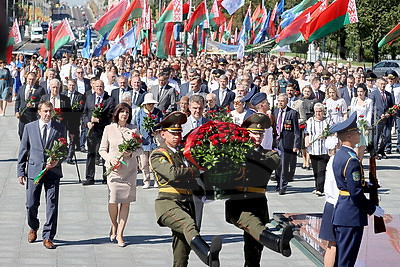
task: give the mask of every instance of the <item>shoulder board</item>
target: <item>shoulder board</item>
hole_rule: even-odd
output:
[[[348,151],[348,154],[351,158],[359,160],[358,159],[358,158],[356,154],[354,154],[356,153],[352,151]]]
[[[154,152],[163,152],[161,153],[167,152],[168,153],[167,149],[163,148],[158,148],[153,151]]]

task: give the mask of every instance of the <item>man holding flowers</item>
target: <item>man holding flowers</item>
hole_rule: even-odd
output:
[[[151,166],[155,176],[159,184],[159,193],[155,203],[156,218],[159,225],[171,228],[173,237],[173,266],[187,266],[190,251],[192,248],[202,262],[209,266],[220,266],[218,256],[222,246],[220,237],[215,236],[210,247],[200,235],[195,222],[195,216],[194,205],[192,195],[194,190],[198,189],[199,186],[194,178],[199,177],[200,173],[198,168],[189,164],[178,149],[181,142],[182,125],[187,121],[186,115],[181,112],[173,112],[159,123],[162,128],[161,135],[165,142],[157,149],[153,151],[150,157]]]
[[[84,107],[83,116],[83,120],[88,129],[89,129],[87,139],[88,150],[86,166],[86,180],[82,185],[93,185],[95,176],[95,159],[105,127],[110,124],[112,115],[115,107],[115,100],[104,91],[104,83],[101,79],[94,82],[94,93],[88,96]],[[107,178],[103,175],[103,185],[107,182]],[[103,164],[103,173],[106,171]]]
[[[267,201],[265,193],[267,185],[272,172],[279,167],[281,162],[278,153],[275,151],[263,149],[261,145],[265,130],[271,127],[271,122],[268,116],[262,113],[255,113],[250,116],[243,122],[242,127],[248,129],[250,139],[255,148],[247,153],[245,164],[246,169],[244,177],[231,187],[233,188],[230,199],[225,202],[226,216],[226,221],[243,230],[244,230],[244,242],[245,266],[260,266],[261,254],[264,246],[287,257],[291,255],[290,241],[293,236],[292,229],[288,226],[283,229],[282,236],[275,235],[264,225],[269,222],[268,207]]]
[[[21,185],[27,183],[26,188],[26,203],[28,224],[30,228],[28,236],[28,242],[33,243],[37,238],[37,231],[39,228],[39,221],[37,217],[42,187],[44,186],[46,199],[46,221],[43,227],[42,237],[44,246],[48,249],[56,248],[52,241],[56,233],[57,225],[59,186],[60,178],[63,178],[62,168],[59,160],[47,160],[52,156],[45,153],[46,148],[51,151],[55,141],[58,140],[65,144],[65,129],[63,125],[51,119],[53,110],[51,102],[41,102],[38,106],[38,111],[40,119],[27,124],[23,134],[19,150],[17,169],[18,180]],[[44,168],[48,169],[41,179],[35,185],[34,179]]]

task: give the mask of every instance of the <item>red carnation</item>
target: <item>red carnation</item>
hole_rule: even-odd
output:
[[[84,102],[82,99],[79,103],[80,103],[81,106],[82,104],[83,106]]]
[[[95,104],[95,107],[98,108],[99,107],[98,104]]]
[[[161,112],[164,114],[166,114],[166,111],[164,110]]]
[[[199,139],[203,139],[204,138],[204,134],[200,134],[198,137]]]
[[[100,108],[103,108],[105,106],[103,105],[105,104],[101,103],[99,104]]]
[[[359,118],[364,118],[364,115],[360,115]]]
[[[219,136],[219,138],[223,138],[227,135],[224,133],[220,133]]]
[[[34,96],[31,97],[32,101],[33,100],[37,98]]]
[[[201,141],[197,141],[196,144],[197,145],[199,146],[203,144],[202,143]]]
[[[399,106],[395,105],[392,107],[397,110],[399,108],[397,107]]]
[[[217,141],[219,140],[213,140],[212,143],[213,146],[217,146],[219,142]]]
[[[222,144],[224,144],[228,142],[228,140],[224,138],[222,138],[221,141]]]

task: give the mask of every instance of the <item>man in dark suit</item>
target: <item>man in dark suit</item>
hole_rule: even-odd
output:
[[[89,130],[89,133],[87,137],[87,142],[88,150],[86,166],[86,180],[82,185],[93,185],[95,181],[95,162],[96,154],[99,148],[104,129],[111,122],[111,118],[114,111],[115,105],[115,100],[104,91],[104,84],[102,80],[97,80],[94,84],[95,93],[88,96],[84,107],[83,116],[83,121],[86,126]],[[92,113],[96,105],[103,106],[100,118],[93,117]],[[106,177],[103,175],[103,184],[107,183]],[[103,173],[106,171],[104,164],[103,166]]]
[[[44,186],[46,199],[46,221],[43,227],[42,236],[44,246],[48,249],[56,248],[52,241],[56,233],[57,227],[58,202],[60,178],[63,177],[61,162],[52,160],[48,162],[48,155],[45,154],[45,149],[51,149],[55,140],[61,138],[65,138],[65,130],[63,125],[51,119],[53,110],[51,102],[41,102],[38,107],[38,111],[40,119],[27,124],[24,131],[19,150],[17,168],[17,176],[21,185],[27,183],[26,188],[26,198],[27,218],[30,229],[28,236],[28,242],[33,243],[37,238],[37,231],[39,228],[39,221],[37,217],[42,187]],[[49,169],[48,170],[38,184],[34,184],[34,178],[45,168]]]
[[[312,90],[313,90],[310,98],[315,98],[319,103],[323,103],[326,95],[325,92],[321,91],[320,88],[321,83],[320,78],[316,77],[314,77],[311,82],[311,84]]]
[[[77,67],[76,70],[76,90],[80,93],[86,95],[91,93],[91,89],[90,79],[84,78],[84,69],[81,67]]]
[[[277,144],[278,148],[281,152],[281,158],[282,162],[281,167],[277,169],[276,174],[278,183],[276,189],[279,193],[281,195],[285,194],[287,186],[289,181],[293,180],[296,166],[296,155],[300,147],[300,131],[298,121],[298,116],[296,111],[287,106],[288,102],[288,98],[287,94],[280,94],[278,97],[278,108],[273,111],[276,119]]]
[[[69,97],[65,95],[61,95],[60,92],[61,87],[61,83],[58,79],[54,79],[50,81],[50,94],[43,95],[41,98],[41,101],[48,101],[52,103],[54,109],[60,109],[61,111],[60,123],[64,125],[66,130],[69,130],[68,127],[70,121],[71,105],[71,101]]]
[[[386,159],[388,158],[385,152],[385,147],[387,143],[389,143],[391,136],[391,127],[393,120],[392,114],[386,114],[386,111],[394,105],[394,100],[392,94],[386,91],[385,88],[387,84],[386,80],[382,78],[379,78],[376,83],[378,87],[378,90],[372,91],[369,96],[373,102],[373,125],[377,123],[374,134],[373,139],[374,146],[374,150],[371,154],[371,156],[377,156],[378,160],[382,158]],[[379,144],[379,139],[381,141]]]
[[[117,81],[119,88],[113,89],[111,92],[111,97],[113,97],[115,101],[115,104],[121,103],[122,101],[122,95],[126,92],[131,92],[132,90],[132,88],[128,86],[128,81],[126,77],[122,75],[117,78]]]
[[[39,83],[40,86],[46,90],[46,94],[49,94],[50,92],[50,81],[53,79],[57,78],[57,72],[54,68],[50,68],[46,70],[46,80],[43,81]]]
[[[195,76],[197,77],[192,78],[189,83],[190,85],[190,89],[186,96],[190,98],[191,96],[195,95],[199,95],[203,97],[204,99],[205,100],[207,93],[201,91],[201,87],[202,83],[201,84],[201,79],[199,76]]]
[[[140,107],[139,106],[143,103],[146,92],[142,87],[141,89],[141,84],[142,82],[139,77],[135,76],[136,77],[132,77],[131,81],[132,93],[132,108]]]
[[[228,77],[225,75],[221,75],[219,79],[219,87],[218,89],[213,91],[213,92],[216,96],[217,100],[217,105],[222,108],[229,107],[230,105],[233,101],[235,97],[235,93],[234,93],[227,88],[228,81]]]
[[[177,93],[175,89],[168,85],[168,75],[165,73],[161,73],[158,77],[159,85],[151,87],[149,91],[151,93],[152,93],[158,103],[156,107],[162,111],[165,111],[167,115],[168,114],[172,112],[177,110]]]
[[[68,79],[67,85],[68,91],[62,94],[67,96],[70,99],[71,111],[68,115],[69,119],[68,128],[68,132],[70,140],[69,153],[68,151],[67,162],[69,165],[74,163],[72,159],[74,157],[75,149],[80,150],[80,133],[79,129],[81,124],[81,119],[84,106],[86,99],[85,95],[79,93],[76,89],[76,81],[72,79]]]
[[[348,78],[347,76],[347,86],[339,89],[339,97],[344,99],[348,107],[349,106],[351,105],[351,100],[352,98],[357,96],[356,88],[354,88],[355,83],[355,79],[353,76],[349,76]]]
[[[19,121],[18,132],[20,139],[22,139],[24,128],[27,123],[34,121],[38,119],[37,113],[38,109],[37,108],[41,98],[45,94],[45,90],[41,87],[39,85],[35,84],[36,80],[36,74],[33,72],[29,72],[26,79],[26,84],[20,87],[16,98],[15,107],[15,116]]]

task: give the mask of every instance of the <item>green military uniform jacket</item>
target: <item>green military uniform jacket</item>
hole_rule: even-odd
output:
[[[192,190],[198,190],[199,186],[196,181],[195,178],[200,176],[199,169],[184,162],[182,153],[178,150],[175,154],[167,145],[163,145],[153,151],[150,157],[150,163],[156,179],[159,185],[159,194],[155,204],[155,208],[157,220],[166,212],[179,206],[181,202],[193,201],[192,196]],[[177,190],[177,193],[172,191]]]

